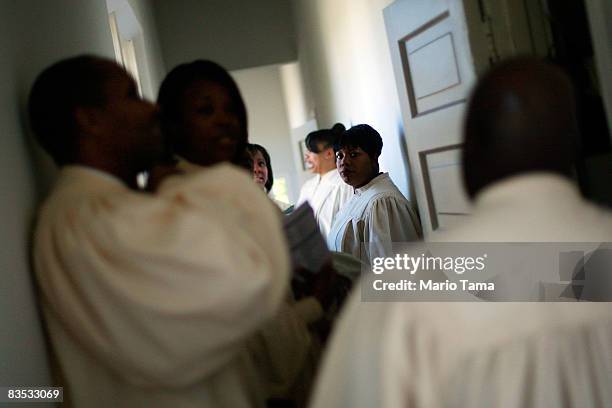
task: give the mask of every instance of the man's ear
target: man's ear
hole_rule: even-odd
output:
[[[100,117],[100,113],[98,109],[91,107],[81,107],[83,106],[75,108],[73,113],[75,122],[77,126],[81,133],[88,134],[97,133],[100,128],[102,121]]]

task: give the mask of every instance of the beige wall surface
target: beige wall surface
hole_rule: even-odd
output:
[[[114,55],[105,2],[97,0],[50,0],[43,2],[31,0],[13,2],[12,21],[15,28],[11,37],[16,50],[13,61],[17,75],[16,79],[18,86],[17,95],[25,138],[29,137],[25,115],[25,106],[29,89],[35,78],[45,67],[58,60],[82,54],[92,54],[114,59]],[[39,194],[44,195],[55,177],[55,170],[48,159],[34,145],[32,155]]]
[[[28,236],[36,199],[35,185],[21,126],[19,109],[16,102],[17,88],[17,80],[14,57],[15,53],[11,20],[15,10],[7,1],[0,3],[0,84],[0,148],[0,214],[2,227],[0,231],[0,272],[1,276],[0,295],[0,321],[3,327],[0,339],[0,382],[3,386],[49,384],[50,378],[42,332],[42,327],[34,298],[33,284],[28,267]]]
[[[106,2],[102,0],[22,0],[18,1],[0,0],[0,101],[3,108],[0,112],[0,162],[3,170],[0,176],[0,190],[3,196],[0,205],[3,227],[0,231],[0,271],[3,283],[0,287],[0,311],[5,330],[0,342],[0,385],[42,385],[51,383],[48,360],[29,262],[31,229],[37,208],[55,178],[56,170],[50,160],[32,141],[25,110],[28,92],[33,81],[43,68],[60,59],[85,53],[114,58]],[[230,68],[290,61],[296,59],[289,1],[281,0],[255,2],[245,1],[193,2],[186,14],[196,16],[203,6],[203,16],[210,19],[205,31],[199,32],[201,16],[192,20],[196,33],[191,41],[166,48],[170,59],[184,51],[196,51],[190,59],[206,56],[218,60]],[[294,186],[293,174],[294,168],[290,147],[289,128],[278,66],[269,67],[235,73],[249,106],[252,139],[269,147],[277,174],[287,177],[290,188]],[[145,95],[153,99],[166,71],[158,34],[152,2],[144,0],[128,0],[143,33],[141,46],[146,74]],[[176,7],[161,20],[178,16],[177,26],[185,26],[179,1],[159,1]],[[208,40],[212,51],[205,56],[201,51]],[[295,190],[289,189],[290,197],[296,196]]]
[[[25,110],[28,91],[36,75],[45,67],[61,58],[86,53],[113,57],[113,50],[104,1],[93,0],[50,0],[42,1],[22,0],[18,1],[0,0],[0,120],[0,191],[2,195],[0,202],[0,271],[2,282],[0,286],[0,320],[3,326],[3,334],[0,338],[0,384],[4,386],[15,385],[47,385],[51,382],[41,322],[35,299],[34,286],[28,260],[30,251],[30,232],[37,206],[53,178],[54,170],[45,157],[34,149],[30,140]],[[49,404],[35,404],[41,407]]]
[[[388,172],[401,191],[409,197],[409,183],[406,148],[401,118],[382,11],[393,0],[293,0],[294,12],[298,42],[298,53],[307,89],[311,94],[307,99],[312,98],[317,120],[321,127],[328,127],[340,121],[347,126],[368,123],[381,133],[384,143],[383,151],[380,161],[381,169]]]
[[[232,75],[238,84],[247,106],[249,125],[249,138],[251,142],[263,145],[270,154],[275,180],[282,176],[286,179],[290,201],[294,203],[297,199],[299,188],[296,172],[296,167],[292,150],[288,117],[283,94],[280,66],[276,65],[233,71]]]
[[[229,70],[233,70],[292,61],[296,59],[296,52],[291,11],[291,2],[287,0],[171,0],[154,0],[155,15],[166,66],[168,70],[181,63],[199,59],[210,59],[219,63]]]
[[[145,97],[151,100],[156,100],[159,87],[166,73],[164,62],[159,41],[158,32],[153,10],[152,3],[148,0],[128,0],[129,5],[131,6],[140,25],[142,30],[142,36],[137,37],[135,46],[137,51],[142,50],[141,55],[138,56],[143,65],[139,68],[141,77],[143,81],[143,93]]]

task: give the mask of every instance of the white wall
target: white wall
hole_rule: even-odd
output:
[[[262,67],[240,70],[231,72],[239,87],[245,101],[247,108],[249,124],[249,138],[252,143],[260,144],[266,148],[270,154],[275,178],[286,177],[289,198],[292,204],[297,200],[300,187],[296,172],[296,167],[291,144],[291,132],[289,126],[288,115],[284,99],[280,68],[277,64]]]
[[[302,73],[301,64],[297,61],[289,63],[280,66],[280,72],[285,102],[287,107],[289,124],[291,128],[296,128],[301,126],[315,116],[313,104],[311,97],[305,90],[304,77]]]
[[[165,71],[152,4],[146,0],[106,0],[108,13],[115,13],[119,37],[123,40],[132,40],[138,69],[138,76],[143,96],[150,100],[156,100],[159,86],[165,75]]]
[[[151,100],[156,100],[159,87],[166,73],[160,45],[156,23],[151,2],[148,0],[128,0],[142,31],[140,35],[135,38],[135,47],[139,64],[139,72],[143,86],[143,93],[145,97]]]
[[[280,70],[285,102],[288,114],[288,119],[291,130],[291,144],[298,183],[300,187],[309,179],[314,175],[304,167],[305,139],[309,133],[318,129],[314,108],[314,104],[311,93],[306,90],[306,86],[299,61],[281,65]]]
[[[0,233],[0,318],[3,328],[0,340],[0,384],[4,385],[49,384],[50,378],[39,316],[34,299],[33,283],[28,268],[28,234],[36,198],[35,185],[24,141],[16,98],[17,91],[17,78],[15,71],[12,24],[10,17],[15,12],[6,0],[0,3],[0,78],[0,142],[0,214],[2,226]]]
[[[0,0],[0,107],[0,190],[3,195],[0,205],[0,271],[2,282],[0,286],[0,317],[3,327],[0,343],[0,385],[43,385],[51,382],[40,317],[36,305],[32,277],[28,260],[30,249],[30,230],[36,209],[53,176],[53,168],[45,161],[41,162],[29,142],[26,123],[25,104],[30,86],[36,75],[45,67],[61,58],[86,52],[112,57],[113,51],[104,0],[47,0],[43,2],[28,0]],[[35,404],[42,407],[47,404]]]
[[[166,67],[170,69],[179,64],[197,59],[210,59],[219,63],[229,70],[234,70],[292,61],[296,59],[296,53],[291,14],[291,1],[284,0],[154,0],[154,8]]]
[[[307,88],[311,93],[317,120],[321,127],[328,127],[339,121],[348,126],[363,123],[369,124],[379,131],[384,141],[383,152],[380,161],[382,169],[389,172],[394,181],[403,193],[409,196],[409,182],[406,150],[400,111],[386,35],[382,11],[393,0],[293,0],[294,14],[298,36],[298,53]]]

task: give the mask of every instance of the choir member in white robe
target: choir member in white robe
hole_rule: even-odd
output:
[[[404,197],[391,180],[387,173],[379,173],[378,158],[382,149],[382,139],[376,130],[367,125],[357,125],[345,132],[339,139],[335,146],[338,169],[344,181],[354,189],[354,196],[336,216],[328,237],[328,247],[332,250],[349,253],[367,263],[372,257],[391,256],[393,242],[406,242],[418,240],[421,236],[420,223],[410,202]]]
[[[252,175],[253,161],[248,147],[247,122],[246,108],[237,85],[226,70],[211,61],[198,60],[175,67],[166,77],[161,84],[158,98],[165,137],[175,155],[179,158],[178,169],[187,174],[195,173],[221,162],[229,162],[242,166]],[[325,293],[315,293],[295,302],[287,290],[285,301],[276,316],[249,341],[249,353],[263,385],[266,398],[289,399],[300,404],[304,402],[313,376],[313,359],[312,338],[307,327],[323,317],[323,305],[327,302]],[[253,183],[263,198],[267,197],[265,186],[271,187],[272,178],[268,177],[261,189],[257,183]],[[247,205],[250,199],[236,191],[236,195],[232,200],[239,200]],[[261,228],[259,240],[267,240],[267,229]],[[324,280],[328,274],[322,273],[316,276]],[[277,211],[278,220],[282,218],[281,212]]]
[[[37,79],[30,94],[29,108],[32,127],[39,142],[62,168],[55,187],[41,209],[34,237],[34,265],[42,298],[41,303],[55,357],[59,367],[58,378],[64,389],[64,401],[74,407],[123,407],[156,406],[243,407],[264,406],[265,387],[248,351],[248,340],[277,315],[287,293],[289,266],[286,244],[277,211],[246,174],[228,165],[221,165],[187,176],[168,179],[154,195],[132,190],[137,174],[151,167],[163,153],[156,106],[139,98],[134,80],[112,61],[86,55],[62,61],[45,70]]]
[[[357,289],[340,322],[319,378],[311,407],[484,407],[497,406],[509,408],[538,407],[612,407],[612,308],[609,303],[383,303],[362,303]],[[576,123],[570,82],[561,70],[534,59],[520,59],[500,64],[482,80],[472,97],[466,123],[464,162],[464,179],[469,194],[475,201],[473,215],[461,227],[439,234],[437,241],[557,242],[564,241],[612,242],[612,216],[584,200],[570,178],[574,164],[573,151]]]
[[[315,296],[308,296],[296,301],[288,294],[276,315],[251,337],[247,343],[250,359],[254,364],[257,375],[262,383],[263,395],[268,399],[292,400],[300,406],[304,404],[310,391],[315,369],[320,357],[319,346],[309,330],[309,326],[317,323],[324,315],[324,310],[322,305],[326,301]],[[194,164],[178,156],[177,169],[188,175],[200,173],[205,167]],[[277,218],[281,217],[277,207]],[[173,183],[172,179],[165,184]]]
[[[305,182],[301,189],[299,197],[296,205],[298,206],[307,201],[312,208],[322,234],[326,239],[336,215],[353,196],[353,188],[344,182],[337,170],[333,146],[338,137],[345,129],[342,124],[338,123],[330,129],[322,129],[309,133],[305,141],[306,146],[308,150],[305,155],[304,160],[309,171],[316,175]]]
[[[311,404],[312,408],[344,408],[497,407],[524,408],[568,406],[600,408],[612,406],[612,322],[611,306],[605,303],[498,303],[362,302],[358,286],[349,300],[326,355]]]
[[[292,208],[290,204],[276,199],[271,193],[274,182],[273,170],[270,156],[266,149],[262,145],[249,143],[247,146],[247,150],[251,156],[252,166],[252,173],[254,181],[284,213]]]

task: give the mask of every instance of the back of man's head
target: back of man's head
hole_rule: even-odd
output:
[[[76,107],[101,106],[105,103],[104,85],[111,76],[114,68],[120,69],[113,61],[97,57],[84,55],[63,60],[45,69],[36,79],[30,93],[28,107],[31,126],[39,143],[52,157],[58,165],[70,164],[74,159],[77,146],[77,132],[75,116]]]
[[[472,95],[468,110],[465,127],[465,143],[463,157],[465,183],[468,193],[472,198],[485,187],[502,179],[529,172],[551,172],[570,177],[573,169],[577,137],[577,129],[573,91],[569,79],[559,68],[534,58],[517,58],[497,65],[481,79]]]

